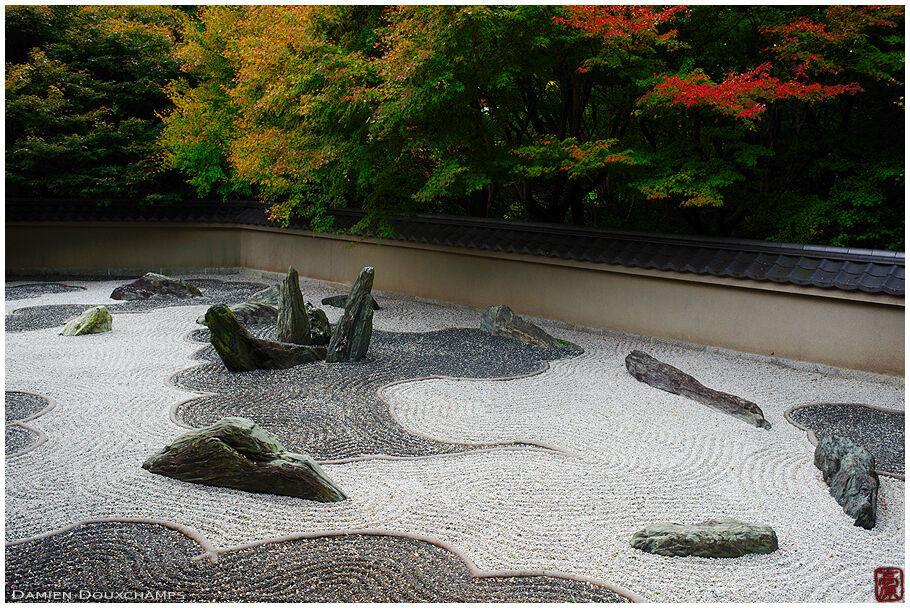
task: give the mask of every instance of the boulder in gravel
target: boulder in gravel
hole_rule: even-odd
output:
[[[659,389],[686,397],[740,419],[756,427],[769,429],[772,425],[764,419],[762,410],[754,403],[734,395],[718,391],[704,386],[693,377],[670,365],[662,362],[641,351],[633,350],[624,361],[630,374],[638,380]]]
[[[267,304],[256,302],[243,302],[229,307],[240,322],[244,325],[271,324],[275,323],[277,318],[278,312],[276,308]],[[205,316],[204,314],[197,318],[196,322],[201,325],[205,325]]]
[[[310,338],[312,343],[318,345],[326,345],[330,342],[331,336],[331,326],[324,311],[314,306],[309,302],[305,302],[305,307],[309,322]]]
[[[115,288],[111,294],[111,299],[122,300],[161,299],[170,296],[180,298],[201,297],[202,293],[198,288],[182,280],[155,273],[148,273],[131,283]]]
[[[344,492],[333,482],[310,456],[288,452],[275,437],[248,419],[236,417],[225,417],[208,427],[187,432],[143,463],[143,468],[153,473],[198,484],[232,488],[252,492],[298,497],[323,502],[334,502],[346,499]]]
[[[279,295],[280,291],[278,285],[273,285],[255,293],[251,297],[251,301],[263,303],[277,308],[279,301]]]
[[[817,444],[814,455],[815,466],[822,471],[824,481],[830,486],[830,493],[848,516],[856,520],[854,525],[871,530],[875,525],[879,478],[875,471],[875,460],[871,453],[865,448],[842,436],[831,434],[821,436]]]
[[[769,526],[750,524],[731,519],[719,519],[688,525],[666,522],[652,524],[637,532],[631,537],[631,546],[642,551],[668,556],[733,557],[738,557],[751,553],[772,553],[778,549],[778,539],[773,529]]]
[[[489,308],[483,315],[480,328],[490,334],[506,336],[534,346],[545,348],[556,348],[560,346],[556,339],[537,326],[532,324],[513,312],[507,305],[496,305]]]
[[[248,371],[256,369],[283,369],[306,363],[325,359],[326,351],[325,347],[300,345],[269,341],[254,337],[242,326],[228,307],[221,304],[209,308],[205,315],[205,324],[211,331],[210,341],[228,369],[232,371]]]
[[[321,304],[340,308],[345,308],[349,295],[340,294],[341,295],[330,296],[322,299]],[[371,295],[371,306],[374,311],[380,310],[380,307],[376,300]]]
[[[279,290],[279,299],[277,323],[278,327],[278,340],[282,342],[305,345],[311,344],[310,335],[309,320],[299,285],[299,277],[297,272],[293,267],[289,267],[288,274],[281,284]]]
[[[67,323],[59,335],[68,336],[76,336],[80,335],[102,333],[111,331],[112,327],[112,317],[106,306],[98,306],[89,309]]]
[[[374,267],[364,267],[355,282],[348,297],[344,313],[336,326],[328,347],[326,362],[334,362],[357,361],[364,358],[368,349],[372,333],[372,319],[373,315],[371,291],[374,275]]]

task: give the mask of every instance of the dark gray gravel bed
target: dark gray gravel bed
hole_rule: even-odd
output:
[[[210,345],[196,355],[208,363],[177,373],[172,380],[185,389],[216,394],[189,401],[178,408],[177,419],[193,427],[206,426],[225,416],[241,416],[253,420],[276,435],[288,449],[309,454],[318,459],[329,460],[376,454],[399,456],[418,456],[466,451],[475,447],[433,441],[410,433],[397,424],[376,394],[377,389],[390,382],[433,375],[473,378],[510,377],[542,370],[547,361],[576,355],[580,351],[574,348],[542,349],[473,329],[449,329],[426,333],[394,333],[374,331],[366,360],[354,363],[311,363],[284,370],[228,371]],[[258,326],[250,329],[256,334],[274,339],[275,329]],[[208,342],[208,329],[192,332],[191,339]]]
[[[68,285],[62,283],[52,282],[50,283],[28,283],[16,285],[7,285],[5,288],[5,300],[9,301],[28,298],[37,297],[48,294],[60,293],[84,290],[84,287]]]
[[[112,314],[120,312],[142,312],[168,306],[211,305],[222,303],[230,305],[246,301],[255,293],[268,286],[266,283],[239,281],[224,281],[216,279],[191,279],[190,282],[203,292],[203,296],[195,298],[180,298],[172,297],[157,299],[127,301],[105,305]],[[64,325],[69,320],[93,306],[88,304],[78,305],[67,305],[50,305],[20,308],[6,315],[5,324],[7,332],[13,332],[46,329]],[[124,284],[131,281],[124,280]]]
[[[474,578],[459,557],[430,543],[389,536],[347,535],[268,544],[221,555],[217,563],[189,560],[202,550],[184,535],[159,525],[130,523],[89,523],[57,535],[6,548],[6,600],[41,601],[35,593],[57,591],[71,594],[62,601],[163,601],[380,602],[615,602],[627,600],[603,587],[551,576]],[[117,596],[118,592],[129,592],[130,597]]]
[[[904,431],[905,417],[904,413],[890,413],[859,404],[816,404],[793,410],[789,415],[795,423],[812,430],[818,437],[832,433],[846,437],[867,448],[874,456],[877,470],[903,476],[905,471],[905,460]]]
[[[18,452],[27,448],[38,440],[38,435],[32,431],[21,426],[15,425],[5,425],[5,455],[8,456]]]
[[[48,400],[40,396],[22,392],[14,391],[5,391],[5,423],[10,423],[20,421],[33,416],[48,407],[49,404]]]

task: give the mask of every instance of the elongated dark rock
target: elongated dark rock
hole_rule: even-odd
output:
[[[180,298],[201,297],[202,293],[198,288],[182,280],[155,273],[148,273],[131,283],[115,288],[110,297],[117,300],[134,300],[156,298],[163,298],[169,296],[174,296]]]
[[[232,371],[249,371],[255,369],[282,369],[305,363],[325,359],[326,351],[324,347],[299,345],[267,341],[252,336],[240,323],[227,306],[221,304],[209,308],[205,315],[205,324],[211,331],[210,341],[228,369]]]
[[[532,324],[513,312],[507,305],[497,305],[489,308],[482,317],[480,329],[494,335],[503,335],[531,345],[543,348],[559,348],[560,346],[556,339],[537,326]]]
[[[277,324],[278,328],[278,340],[282,342],[305,345],[311,345],[309,321],[303,298],[300,290],[298,273],[293,267],[289,267],[288,273],[280,286]]]
[[[371,291],[374,275],[374,267],[363,267],[349,294],[344,313],[336,326],[328,347],[326,362],[357,361],[363,359],[368,349],[372,331],[372,319],[373,315]]]
[[[242,324],[246,325],[267,324],[272,324],[276,322],[278,312],[276,308],[270,305],[259,302],[253,301],[236,304],[229,307],[232,312]],[[205,325],[205,316],[204,314],[197,318],[197,324]]]
[[[339,295],[331,296],[321,299],[321,304],[341,308],[346,306],[348,295],[340,294]],[[371,296],[372,305],[371,306],[374,311],[380,310],[380,307],[376,300]]]
[[[331,338],[331,326],[324,311],[314,306],[309,302],[305,302],[305,307],[309,322],[310,338],[312,343],[318,345],[327,345]]]
[[[778,547],[778,539],[773,529],[768,526],[750,524],[731,519],[718,519],[687,525],[665,522],[650,525],[634,534],[630,542],[632,547],[643,551],[666,556],[739,557],[749,553],[757,553],[764,554],[776,551]]]
[[[253,492],[299,497],[322,502],[335,502],[347,498],[342,490],[332,482],[318,464],[307,455],[288,452],[273,436],[247,418],[227,417],[208,427],[191,431],[180,436],[172,443],[145,461],[142,466],[150,472],[193,483],[238,489]]]
[[[754,426],[761,428],[771,428],[770,423],[765,420],[762,410],[754,403],[733,395],[706,387],[693,377],[672,366],[661,362],[642,351],[634,350],[624,360],[630,374],[638,380],[659,389],[675,394],[681,395],[745,421]]]
[[[844,437],[831,433],[820,438],[816,446],[814,457],[815,466],[822,471],[824,481],[830,486],[829,492],[848,516],[856,520],[854,525],[871,530],[875,525],[879,478],[875,471],[875,460],[871,453],[865,448]]]

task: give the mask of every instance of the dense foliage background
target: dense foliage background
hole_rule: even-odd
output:
[[[261,198],[279,220],[301,215],[320,228],[331,229],[330,207],[361,207],[369,213],[358,229],[384,234],[388,217],[403,212],[426,212],[893,249],[904,248],[904,7],[801,6],[589,7],[525,6],[436,7],[324,6],[92,7],[7,7],[6,162],[8,195],[159,199],[185,197]]]

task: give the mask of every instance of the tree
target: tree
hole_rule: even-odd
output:
[[[146,195],[159,198],[162,191],[180,187],[180,181],[158,174],[156,137],[161,127],[156,113],[164,110],[168,102],[161,88],[179,72],[171,54],[181,14],[167,7],[134,7],[13,6],[7,8],[8,57],[6,87],[6,180],[8,196],[105,197],[109,198]]]

